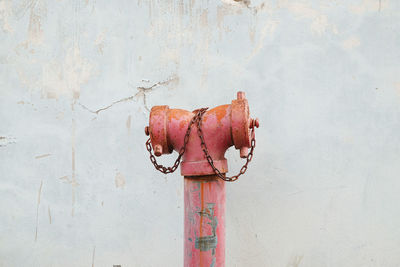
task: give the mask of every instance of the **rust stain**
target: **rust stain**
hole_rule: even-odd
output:
[[[180,130],[181,129],[185,127],[186,127],[187,123],[186,120],[181,120],[180,124],[179,125]]]
[[[116,188],[124,188],[125,184],[125,178],[122,173],[118,172],[117,171],[115,178],[115,184]]]
[[[126,126],[128,130],[128,132],[130,132],[131,124],[131,115],[129,115],[126,122]]]
[[[186,114],[186,111],[179,109],[169,109],[170,120],[171,119],[180,120],[184,115],[185,112]]]
[[[74,181],[70,180],[68,176],[65,176],[58,178],[63,181],[65,183],[72,184],[70,185],[74,187],[79,185],[80,184],[76,182],[76,180]]]
[[[201,211],[205,210],[204,209],[204,184],[202,181],[200,184],[201,206]],[[200,222],[199,237],[202,237],[203,235],[203,216],[200,215]],[[199,251],[200,255],[200,265],[198,266],[203,266],[202,261],[202,252],[201,250]]]
[[[36,223],[35,238],[35,242],[37,241],[38,231],[38,217],[40,201],[42,188],[43,184],[43,180],[41,180],[40,186],[38,192],[37,206],[36,215]]]
[[[50,154],[42,154],[44,155],[39,155],[35,157],[37,159],[44,158],[52,155]]]
[[[220,122],[226,115],[226,106],[221,106],[220,108],[216,109],[215,114],[217,118],[218,123],[220,123]]]
[[[293,257],[292,258],[290,263],[289,261],[289,265],[288,263],[287,267],[299,267],[300,264],[304,256],[305,255],[297,255]]]
[[[48,211],[49,223],[52,224],[52,219],[50,209],[50,207],[48,207]]]
[[[188,112],[184,110],[178,109],[169,109],[169,115],[168,120],[170,121],[173,119],[179,121],[179,128],[181,129],[186,128],[191,118],[188,118]]]
[[[221,124],[221,120],[227,115],[227,110],[229,106],[230,105],[222,105],[218,107],[211,110],[206,113],[206,115],[214,115],[216,117],[218,125],[219,124]],[[209,117],[210,116],[204,116],[204,122],[206,122]]]

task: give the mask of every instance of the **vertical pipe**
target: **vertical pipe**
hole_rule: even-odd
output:
[[[185,206],[184,229],[184,267],[225,267],[225,182],[220,179],[215,175],[206,175],[208,176],[185,177],[184,182],[184,202]]]

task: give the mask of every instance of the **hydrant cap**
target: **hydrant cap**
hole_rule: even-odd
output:
[[[167,133],[167,121],[169,109],[170,108],[166,105],[162,106],[155,106],[151,109],[149,123],[149,130],[148,130],[154,150],[154,154],[157,156],[161,156],[163,154],[169,154],[173,151],[171,147],[168,142]]]
[[[234,145],[236,149],[240,149],[243,147],[250,147],[251,142],[250,129],[250,124],[251,122],[249,114],[249,108],[247,99],[245,97],[245,92],[237,92],[237,100],[232,100],[231,107],[231,131]]]

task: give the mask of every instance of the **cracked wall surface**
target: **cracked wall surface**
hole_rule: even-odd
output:
[[[372,266],[400,266],[400,260],[400,68],[400,2],[393,0],[341,0],[327,1],[297,0],[219,0],[213,1],[171,0],[106,1],[92,0],[55,1],[41,0],[0,0],[0,216],[0,266],[180,266],[183,262],[183,182],[178,172],[167,176],[157,173],[148,159],[143,130],[153,105],[163,105],[190,110],[230,103],[239,89],[246,92],[252,115],[260,118],[255,155],[245,176],[237,182],[227,185],[226,236],[226,266]],[[243,164],[238,152],[231,148],[226,155],[232,175]],[[164,164],[172,164],[175,154],[161,159]]]

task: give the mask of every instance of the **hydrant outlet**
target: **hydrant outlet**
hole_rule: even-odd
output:
[[[240,148],[240,157],[242,158],[246,158],[248,155],[248,151],[249,147],[244,147]]]
[[[250,127],[251,129],[255,127],[258,128],[259,128],[259,120],[257,117],[256,119],[252,119],[251,122]]]
[[[157,156],[161,156],[162,154],[162,146],[160,145],[155,145],[154,148],[154,154]]]

